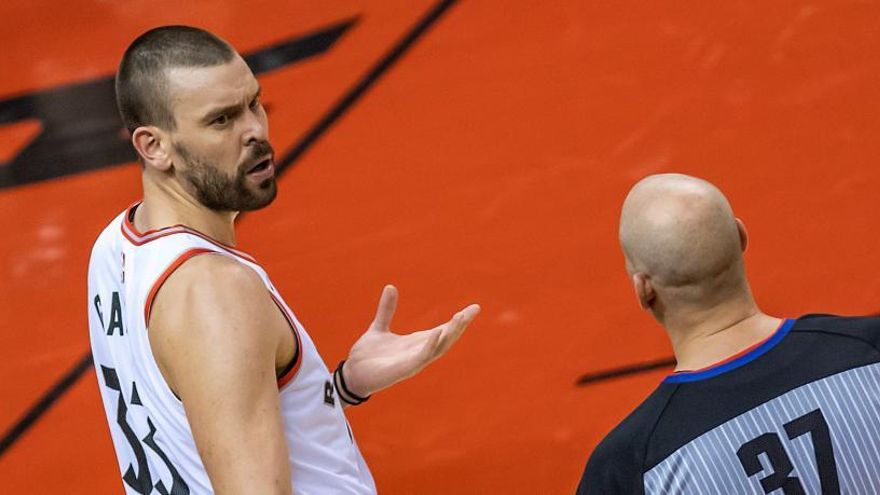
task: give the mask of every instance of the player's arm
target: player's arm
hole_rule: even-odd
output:
[[[276,379],[276,354],[290,329],[258,275],[244,265],[220,255],[204,254],[190,259],[174,272],[163,285],[154,301],[149,329],[150,342],[157,362],[167,382],[182,401],[201,457],[216,494],[291,494],[292,487]]]

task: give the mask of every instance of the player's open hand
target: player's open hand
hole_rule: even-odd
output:
[[[454,315],[449,321],[431,329],[418,331],[403,335],[391,332],[390,325],[397,305],[398,291],[393,285],[386,285],[382,293],[375,318],[367,330],[354,344],[344,366],[344,377],[350,390],[364,397],[416,374],[445,353],[461,336],[467,327],[480,311],[480,307],[475,304],[468,306]]]

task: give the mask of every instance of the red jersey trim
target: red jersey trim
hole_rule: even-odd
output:
[[[144,317],[145,327],[149,328],[149,323],[153,302],[156,295],[161,287],[172,273],[181,266],[184,262],[197,255],[205,253],[216,253],[216,251],[205,248],[194,248],[186,251],[176,258],[157,279],[154,283],[149,292],[145,302],[144,313]]]
[[[211,243],[229,253],[245,259],[256,264],[256,260],[248,254],[218,241],[202,233],[181,224],[150,230],[143,232],[138,231],[131,220],[133,211],[142,203],[140,201],[131,205],[125,212],[121,228],[123,236],[130,242],[136,246],[140,246],[157,239],[170,235],[184,233],[194,235],[203,239]]]
[[[295,323],[280,300],[270,291],[271,296],[276,305],[284,316],[288,323],[294,336],[296,347],[294,356],[291,361],[282,373],[277,379],[277,382],[279,390],[291,381],[295,377],[301,366],[302,362],[302,343]]]

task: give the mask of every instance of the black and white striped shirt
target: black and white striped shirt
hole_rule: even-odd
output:
[[[745,352],[708,369],[671,375],[629,416],[603,440],[590,457],[577,494],[837,494],[841,493],[880,494],[880,319],[808,316],[795,320],[786,320],[773,335]]]

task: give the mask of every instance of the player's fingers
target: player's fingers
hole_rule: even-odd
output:
[[[477,304],[471,304],[461,311],[464,317],[465,326],[469,325],[472,320],[480,313],[481,307]]]
[[[443,329],[443,333],[437,351],[437,356],[442,355],[461,337],[468,326],[479,313],[480,309],[479,305],[473,304],[456,314],[450,322]]]
[[[371,328],[380,331],[389,331],[390,325],[395,312],[398,298],[398,290],[392,285],[386,285],[383,290]]]

